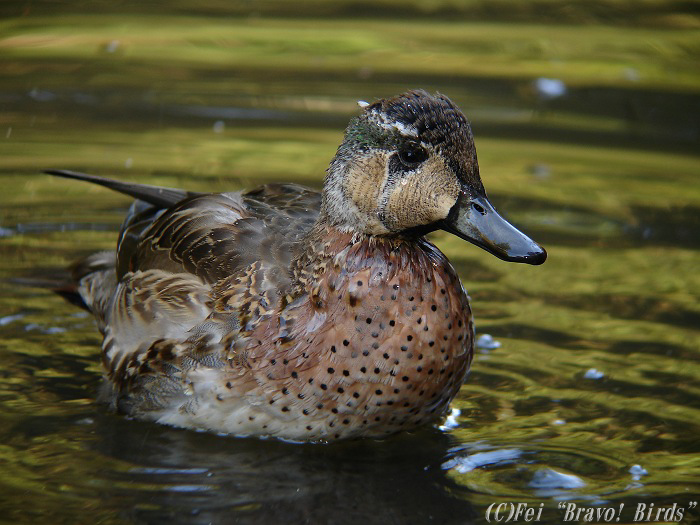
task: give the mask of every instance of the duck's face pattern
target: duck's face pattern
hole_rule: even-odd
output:
[[[350,123],[344,139],[331,165],[327,179],[324,204],[329,220],[342,229],[373,235],[394,234],[417,228],[428,227],[447,217],[465,188],[476,194],[483,193],[471,130],[466,118],[446,97],[430,95],[422,91],[415,91],[390,99],[382,100],[367,106],[362,114]]]

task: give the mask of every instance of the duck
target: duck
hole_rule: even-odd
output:
[[[351,120],[327,171],[321,192],[295,184],[267,184],[248,191],[205,193],[121,181],[67,170],[47,170],[48,174],[98,184],[135,198],[119,231],[116,250],[93,254],[71,266],[71,287],[61,293],[93,314],[102,337],[103,390],[100,396],[113,410],[134,418],[178,427],[242,437],[273,438],[295,442],[326,442],[354,438],[381,438],[437,422],[444,417],[467,376],[474,354],[474,330],[469,298],[452,263],[425,235],[437,230],[448,231],[505,261],[540,265],[547,259],[545,249],[505,220],[488,200],[480,175],[471,126],[461,110],[445,95],[413,90],[393,97],[360,103],[360,113]]]

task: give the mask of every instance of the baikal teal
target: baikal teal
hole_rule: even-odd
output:
[[[98,252],[73,266],[73,282],[60,292],[92,312],[104,337],[102,361],[105,369],[104,397],[115,409],[135,417],[175,426],[243,436],[265,436],[297,441],[324,441],[357,437],[382,437],[440,420],[464,382],[473,357],[474,335],[468,298],[452,264],[424,235],[438,229],[449,231],[508,261],[542,264],[547,252],[500,217],[487,198],[480,179],[471,128],[460,110],[446,96],[413,91],[365,106],[332,161],[322,193],[292,184],[271,184],[246,192],[207,194],[120,182],[72,172],[54,171],[56,175],[97,183],[137,198],[122,225],[116,252]]]

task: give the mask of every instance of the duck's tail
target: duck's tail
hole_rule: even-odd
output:
[[[199,195],[199,193],[179,189],[120,181],[99,176],[66,170],[46,170],[44,173],[56,176],[84,181],[100,185],[135,198],[153,205],[159,208],[167,208],[189,197]]]
[[[62,297],[70,303],[86,310],[91,311],[79,293],[78,286],[69,271],[56,269],[44,270],[44,275],[38,276],[28,276],[8,278],[7,282],[15,285],[48,290],[53,292]]]

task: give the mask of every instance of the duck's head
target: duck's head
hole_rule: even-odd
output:
[[[364,112],[350,122],[343,141],[330,165],[324,188],[322,210],[324,220],[345,231],[373,235],[410,236],[443,229],[473,243],[506,261],[542,264],[546,258],[545,250],[502,218],[488,200],[480,178],[476,152],[469,123],[460,110],[445,95],[435,95],[419,90],[369,104],[361,103]]]

